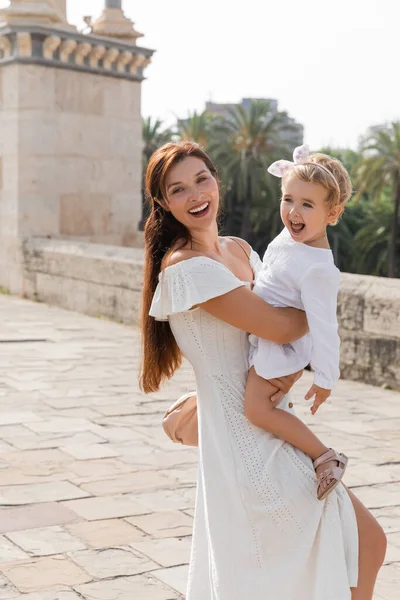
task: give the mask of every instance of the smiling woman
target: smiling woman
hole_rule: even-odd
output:
[[[179,163],[170,170],[166,177],[166,200],[164,204],[165,209],[170,211],[174,216],[178,220],[185,224],[187,220],[182,221],[183,213],[190,214],[193,218],[198,219],[208,216],[209,218],[214,219],[218,210],[218,206],[219,202],[218,198],[219,194],[218,183],[208,168],[204,168],[204,162],[198,157],[192,156],[187,158],[184,165]]]

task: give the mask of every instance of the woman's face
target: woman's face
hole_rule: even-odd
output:
[[[217,182],[201,158],[189,156],[175,165],[168,171],[165,182],[166,193],[165,206],[177,220],[187,227],[191,231],[198,229],[206,229],[211,223],[215,222],[218,211],[219,201],[219,190]]]

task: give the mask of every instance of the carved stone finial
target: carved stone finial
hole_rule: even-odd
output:
[[[93,33],[104,36],[117,38],[131,44],[136,45],[136,40],[144,35],[135,30],[133,22],[127,17],[125,15],[122,9],[118,5],[122,4],[117,0],[116,0],[113,7],[111,0],[106,5],[101,16],[96,21],[92,23]]]
[[[61,5],[62,0],[10,0],[10,5],[6,8],[0,10],[0,26],[24,24],[37,25],[51,25],[67,29],[76,29],[71,25],[69,25],[66,19],[65,11]]]

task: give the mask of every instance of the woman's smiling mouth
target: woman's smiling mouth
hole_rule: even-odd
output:
[[[210,205],[210,201],[206,201],[201,204],[193,208],[188,211],[192,216],[199,217],[205,215],[208,211]]]

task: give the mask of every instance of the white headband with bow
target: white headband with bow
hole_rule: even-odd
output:
[[[268,172],[274,176],[282,178],[288,171],[292,170],[295,166],[300,165],[307,163],[310,155],[310,147],[306,144],[295,148],[293,154],[293,158],[294,162],[286,160],[280,160],[275,162],[268,167]]]

